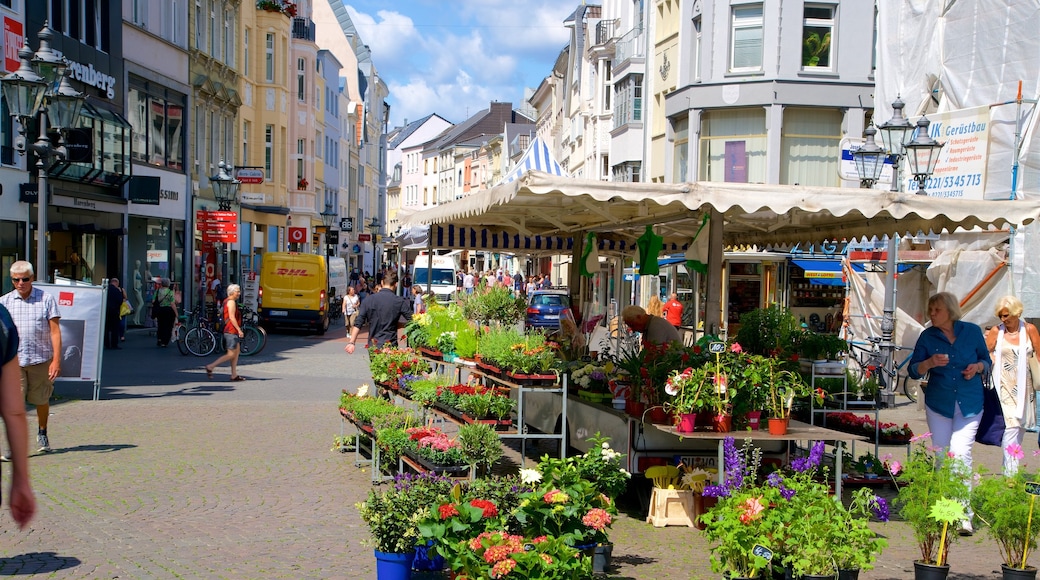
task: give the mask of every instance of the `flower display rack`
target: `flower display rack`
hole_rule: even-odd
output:
[[[441,465],[430,462],[416,454],[410,450],[405,450],[404,454],[399,458],[399,471],[405,474],[406,468],[418,473],[431,473],[455,479],[466,480],[473,480],[475,477],[475,470],[472,466],[466,465]]]
[[[375,432],[371,425],[359,422],[349,413],[341,409],[340,414],[343,427],[349,422],[356,430],[357,436],[354,451],[354,466],[359,467],[366,465],[371,465],[371,481],[376,484],[392,479],[391,475],[383,475],[380,468],[380,454],[379,449],[375,442]],[[341,434],[345,434],[345,430],[341,427]]]

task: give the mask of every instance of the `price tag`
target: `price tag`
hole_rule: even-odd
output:
[[[772,551],[765,547],[761,545],[756,544],[753,548],[752,552],[754,556],[762,557],[768,561],[772,559],[773,555]]]
[[[721,342],[711,342],[708,346],[709,353],[718,354],[725,352],[725,343]]]
[[[1027,482],[1024,488],[1026,493],[1032,495],[1036,496],[1040,495],[1040,483],[1036,482]]]

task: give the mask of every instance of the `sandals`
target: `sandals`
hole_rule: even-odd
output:
[[[214,376],[214,370],[207,366],[204,368],[208,378],[213,380]]]
[[[244,381],[246,380],[246,378],[240,375],[236,375],[238,376],[231,377],[230,380],[231,381],[235,382]]]

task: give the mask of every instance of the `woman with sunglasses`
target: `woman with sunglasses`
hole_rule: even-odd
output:
[[[992,382],[998,393],[1005,424],[1005,428],[1001,445],[1003,452],[1003,468],[1005,475],[1011,476],[1018,471],[1019,461],[1016,457],[1018,449],[1008,450],[1009,446],[1016,445],[1021,446],[1025,430],[1036,426],[1035,394],[1032,387],[1033,381],[1027,361],[1029,357],[1033,357],[1040,347],[1040,334],[1034,325],[1021,320],[1024,307],[1022,302],[1014,296],[1005,296],[997,301],[993,312],[1002,323],[989,329],[986,335],[986,343],[993,356],[993,375]]]

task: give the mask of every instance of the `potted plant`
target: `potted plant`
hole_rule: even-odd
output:
[[[713,401],[717,396],[713,379],[714,376],[706,365],[696,368],[688,367],[681,371],[674,371],[666,382],[665,393],[673,398],[665,402],[665,406],[674,413],[679,415],[679,423],[677,429],[680,433],[689,433],[694,432],[696,425],[696,416],[700,411],[713,407]]]
[[[984,474],[971,491],[971,503],[975,518],[982,526],[985,534],[997,543],[1003,561],[1002,566],[1004,578],[1036,578],[1037,567],[1028,565],[1026,556],[1037,549],[1037,539],[1040,534],[1040,514],[1033,513],[1033,499],[1026,491],[1027,483],[1040,481],[1040,471],[1028,474],[1022,468],[1013,475]]]
[[[765,308],[759,308],[743,314],[740,318],[740,327],[734,341],[740,344],[745,352],[780,358],[791,358],[789,350],[797,344],[795,339],[802,330],[797,319],[788,309],[778,304],[773,304]]]
[[[609,361],[605,363],[593,362],[578,362],[569,373],[571,384],[579,388],[578,395],[583,399],[593,402],[608,403],[613,396],[609,387],[610,376],[613,369],[613,363]]]
[[[933,569],[932,572],[948,573],[949,567],[947,563],[948,546],[957,537],[942,518],[936,518],[935,507],[949,506],[946,499],[958,505],[966,505],[969,499],[969,492],[966,474],[968,470],[960,460],[949,456],[944,450],[929,446],[930,432],[914,438],[914,445],[906,464],[889,463],[888,468],[899,484],[896,502],[900,516],[912,529],[920,551],[920,559],[915,561],[915,571]]]
[[[498,433],[489,425],[479,423],[460,425],[456,440],[470,464],[476,466],[478,476],[482,476],[490,471],[491,467],[501,458],[504,452]]]
[[[361,518],[368,526],[371,536],[367,543],[374,548],[377,565],[377,578],[405,577],[411,569],[416,547],[421,538],[417,523],[428,515],[429,506],[438,498],[447,497],[452,487],[450,480],[436,475],[423,474],[418,476],[406,475],[394,477],[394,485],[378,490],[370,490],[366,501],[355,504]]]
[[[860,570],[871,570],[878,556],[887,545],[887,541],[871,529],[868,524],[873,518],[886,523],[889,518],[889,510],[886,500],[876,495],[868,488],[861,488],[852,494],[852,498],[847,508],[836,502],[832,502],[837,510],[837,515],[829,542],[840,580],[856,580]]]
[[[723,358],[723,363],[732,395],[733,412],[736,417],[747,417],[748,427],[752,429],[758,429],[762,411],[766,408],[769,399],[771,374],[777,364],[772,358],[754,354],[743,353],[739,343],[734,343]]]
[[[769,395],[767,410],[770,414],[769,423],[770,432],[776,434],[785,434],[793,405],[796,399],[814,394],[812,390],[799,373],[783,368],[779,360],[767,358],[765,362],[767,370],[764,374],[769,385]],[[815,395],[822,404],[822,391],[816,391]]]
[[[430,371],[429,364],[419,356],[418,352],[410,348],[400,348],[388,345],[381,348],[369,348],[370,368],[374,382],[386,386],[396,384],[399,377],[406,374],[418,375]]]
[[[510,288],[493,287],[484,291],[466,295],[461,300],[461,308],[467,319],[476,321],[482,326],[487,325],[512,327],[522,320],[526,314],[526,304],[523,298],[514,296]]]

